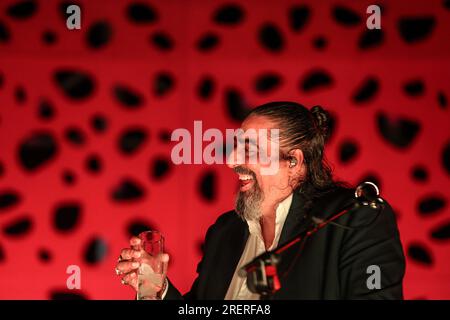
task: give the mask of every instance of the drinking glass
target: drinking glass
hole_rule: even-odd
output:
[[[139,237],[141,240],[141,247],[150,257],[149,261],[143,262],[139,268],[138,273],[138,289],[137,296],[138,300],[161,300],[162,290],[155,292],[153,287],[148,285],[149,282],[157,287],[162,288],[165,280],[164,267],[161,257],[164,252],[164,238],[159,231],[147,231],[140,233]]]

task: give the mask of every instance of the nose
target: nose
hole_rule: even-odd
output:
[[[236,160],[235,153],[235,148],[233,148],[231,152],[227,155],[226,160],[226,164],[229,168],[233,169],[239,165]]]

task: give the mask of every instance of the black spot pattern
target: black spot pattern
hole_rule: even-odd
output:
[[[85,165],[86,171],[93,174],[97,174],[101,172],[102,171],[103,163],[99,155],[95,154],[92,154],[88,156],[85,161]]]
[[[116,99],[121,105],[121,106],[126,108],[127,109],[136,109],[142,106],[144,102],[144,97],[139,93],[133,89],[128,86],[118,84],[113,87],[113,94]]]
[[[15,99],[17,103],[17,104],[21,105],[25,103],[27,99],[27,95],[24,87],[22,86],[17,86],[15,90]]]
[[[53,105],[50,101],[46,99],[42,99],[39,104],[38,107],[38,117],[43,120],[45,121],[53,119],[55,115],[55,110]]]
[[[163,179],[167,176],[170,171],[171,167],[170,162],[171,164],[170,159],[161,156],[156,158],[152,161],[151,168],[151,178],[154,180],[158,181]]]
[[[356,90],[352,98],[353,102],[356,104],[360,104],[369,102],[374,99],[378,92],[380,87],[379,82],[377,78],[372,76],[370,76],[364,80]]]
[[[37,4],[35,1],[31,0],[23,0],[15,3],[7,7],[6,12],[9,17],[19,20],[23,20],[31,18],[36,12],[38,8]]]
[[[64,132],[65,137],[68,142],[75,146],[81,146],[85,144],[86,142],[86,136],[84,132],[80,129],[79,128],[74,126],[69,126],[71,127],[66,128]]]
[[[358,41],[358,45],[359,49],[364,50],[371,49],[377,47],[379,47],[383,43],[385,36],[383,29],[373,29],[371,30],[367,29],[365,30],[364,30],[360,37]]]
[[[139,234],[145,231],[157,230],[152,226],[152,224],[147,221],[146,221],[139,219],[135,219],[128,223],[126,228],[127,232],[127,236],[130,237],[135,236],[135,237],[139,236]]]
[[[326,144],[329,143],[334,135],[335,130],[337,125],[337,119],[335,114],[331,112],[329,112],[328,127],[327,138],[326,136],[325,142]]]
[[[360,179],[359,180],[358,184],[360,184],[364,182],[371,182],[375,184],[379,189],[380,190],[382,190],[382,184],[380,179],[378,175],[374,173],[371,172],[366,174]]]
[[[429,37],[434,29],[436,24],[435,18],[432,16],[423,16],[421,17],[406,17],[400,18],[397,26],[401,37],[406,43],[411,44],[422,41]]]
[[[39,168],[49,163],[55,156],[58,152],[58,146],[52,134],[48,132],[36,132],[23,140],[19,145],[18,151],[18,155],[19,163],[24,170],[30,172],[36,171]]]
[[[136,153],[144,144],[148,138],[148,134],[146,128],[141,128],[135,127],[133,128],[129,128],[124,131],[120,136],[118,142],[118,147],[121,153],[125,155],[131,155]]]
[[[314,38],[312,42],[313,43],[313,47],[318,50],[323,50],[327,47],[328,43],[326,37],[322,36],[318,36]]]
[[[60,69],[54,73],[53,78],[57,86],[64,94],[68,98],[77,101],[83,100],[91,96],[94,91],[95,87],[94,81],[89,74],[79,70],[71,69]]]
[[[419,200],[418,207],[418,211],[421,216],[428,216],[432,214],[439,213],[446,205],[446,201],[443,197],[435,195],[433,196],[427,196]]]
[[[450,0],[443,0],[442,3],[443,1],[443,5],[445,9],[450,10]]]
[[[42,42],[46,45],[52,45],[56,43],[58,39],[57,34],[54,32],[50,30],[47,30],[43,32],[42,37]]]
[[[10,222],[4,226],[3,231],[6,236],[13,237],[22,237],[26,235],[32,230],[33,224],[31,219],[28,215],[18,218],[17,217],[14,221]]]
[[[229,116],[235,121],[240,122],[246,117],[250,110],[244,100],[240,92],[236,89],[232,88],[225,91],[225,97],[227,109]]]
[[[447,173],[448,174],[450,175],[450,142],[447,142],[443,149],[441,158],[443,167]]]
[[[204,76],[200,81],[197,88],[197,95],[203,100],[207,100],[211,98],[214,93],[215,87],[215,83],[213,78],[209,76]]]
[[[155,9],[147,3],[141,1],[137,1],[132,3],[128,6],[126,11],[128,19],[133,23],[138,24],[150,24],[156,22],[158,19],[158,15]]]
[[[325,88],[331,87],[334,83],[334,81],[330,74],[324,70],[316,69],[307,73],[303,79],[300,84],[300,89],[306,92],[313,92],[320,89]]]
[[[7,0],[0,8],[0,48],[7,56],[19,51],[28,43],[21,31],[29,29],[37,56],[50,58],[49,65],[32,67],[30,79],[22,77],[29,63],[16,70],[6,63],[0,70],[0,95],[13,104],[0,109],[0,131],[13,127],[8,121],[27,117],[12,135],[13,155],[0,154],[0,182],[9,188],[16,188],[15,175],[28,174],[19,156],[21,144],[36,133],[53,136],[40,142],[27,144],[27,152],[35,153],[35,167],[43,171],[30,177],[31,189],[44,175],[57,176],[59,184],[49,193],[75,195],[90,183],[101,184],[97,194],[101,198],[107,196],[111,206],[133,208],[127,203],[154,201],[151,184],[170,184],[179,168],[171,163],[166,151],[170,151],[172,125],[170,119],[187,93],[193,99],[187,107],[211,120],[237,125],[263,95],[273,97],[292,88],[287,79],[304,67],[301,60],[298,69],[289,69],[293,50],[300,49],[296,54],[319,58],[311,67],[324,68],[298,75],[295,84],[301,104],[303,95],[311,106],[311,98],[330,100],[330,94],[340,90],[342,106],[336,104],[336,117],[331,117],[331,134],[346,107],[360,108],[348,119],[355,120],[360,115],[373,115],[373,107],[387,108],[373,117],[380,135],[373,143],[375,148],[394,146],[399,157],[405,157],[403,171],[389,177],[382,174],[382,168],[366,169],[358,156],[363,150],[365,136],[358,137],[355,132],[329,147],[337,147],[338,160],[347,163],[346,167],[362,173],[360,181],[389,184],[398,177],[418,191],[409,198],[419,223],[409,227],[410,213],[404,207],[402,228],[406,228],[406,252],[409,259],[426,266],[445,263],[442,250],[450,238],[450,221],[446,218],[448,197],[441,182],[450,175],[450,142],[438,137],[446,128],[426,124],[434,117],[446,119],[448,106],[448,88],[432,75],[420,59],[412,63],[397,87],[389,88],[391,82],[398,83],[398,78],[385,80],[396,71],[391,69],[393,60],[381,65],[369,61],[377,49],[379,59],[397,50],[427,58],[427,53],[441,55],[442,36],[450,1],[441,0],[422,13],[418,7],[400,13],[399,6],[391,7],[388,18],[398,26],[382,23],[383,30],[367,30],[365,8],[350,1],[334,2],[320,8],[311,2],[293,2],[273,13],[263,3],[257,10],[242,2],[217,2],[194,13],[203,29],[184,39],[189,28],[179,30],[189,12],[174,15],[164,11],[173,7],[148,0],[130,0],[117,7],[119,12],[108,10],[87,19],[84,14],[101,7],[84,0],[82,11],[82,30],[69,32],[74,38],[63,37],[67,6],[81,2],[60,0],[52,6],[37,0]],[[14,236],[25,236],[49,223],[55,233],[64,233],[66,227],[69,237],[88,245],[75,255],[90,256],[93,265],[107,255],[106,234],[90,234],[93,238],[85,238],[80,225],[91,212],[81,212],[81,201],[76,218],[61,217],[61,231],[56,226],[56,206],[50,212],[52,220],[48,221],[39,212],[23,215],[33,197],[29,197],[27,188],[0,190],[0,262],[11,263],[14,259],[8,242],[20,244]],[[123,53],[138,48],[143,49],[141,62],[147,65],[147,83],[125,82],[117,72],[107,70],[111,61],[99,61],[100,65],[83,63],[101,52],[123,57]],[[218,172],[206,167],[194,185],[198,200],[213,203],[219,198]],[[137,167],[127,173],[115,172],[120,179],[105,187],[103,180],[117,161],[134,162],[145,156],[147,151],[154,155],[144,163],[144,177],[140,176]],[[44,241],[32,248],[30,260],[36,264],[52,268],[49,263],[60,259],[61,248],[52,246]],[[117,220],[111,228],[129,236],[154,228],[145,218],[154,213],[142,212],[143,218],[133,217],[121,222]],[[336,54],[362,58],[357,82],[349,88],[346,70],[335,61]],[[193,55],[200,68],[189,68],[187,75],[172,65],[186,45],[202,52]],[[81,291],[67,290],[62,282],[61,287],[47,287],[47,297],[54,299],[87,299]],[[232,78],[236,70],[227,70],[233,59],[222,65],[213,62],[230,58],[244,58],[248,64],[242,66],[243,78]],[[125,131],[132,130],[143,118],[151,116],[149,126],[139,128],[145,136],[125,136]],[[70,47],[82,55],[71,61],[51,58]],[[52,18],[51,10],[63,8],[57,24],[39,23],[43,19]],[[437,154],[420,153],[417,148],[434,142]],[[119,36],[132,34],[130,48],[121,47]],[[411,97],[411,120],[407,106],[400,106],[403,96]],[[33,71],[45,72],[36,76],[44,82],[33,86]],[[161,97],[168,97],[163,102],[171,102],[166,111],[159,108]],[[423,290],[432,290],[438,278],[425,277],[431,281]],[[57,208],[71,205],[63,198],[56,201]],[[192,92],[188,92],[184,82],[195,80]],[[420,237],[419,231],[425,231],[433,247]],[[428,105],[415,117],[418,102]],[[116,153],[107,157],[112,138]],[[107,110],[112,97],[116,103],[116,110]],[[194,249],[202,250],[203,240],[197,240]],[[69,154],[76,153],[75,159],[65,159],[66,147]],[[395,117],[402,107],[404,117],[397,121]],[[22,136],[20,128],[29,124],[29,130]],[[118,95],[113,91],[116,83],[122,90]],[[132,113],[117,109],[137,109],[149,105]],[[222,71],[231,73],[224,78],[217,76]],[[413,295],[424,298],[430,291]],[[412,234],[419,241],[410,244]],[[410,61],[407,53],[401,63]],[[54,88],[46,88],[49,79]],[[425,140],[437,134],[435,141]],[[341,38],[348,44],[341,48]],[[102,172],[101,178],[90,174]],[[156,140],[149,139],[150,134],[156,135]],[[396,205],[407,205],[404,199]],[[74,150],[71,145],[85,147]],[[35,9],[26,9],[29,2]],[[410,12],[417,16],[403,17]],[[65,241],[65,234],[56,234]],[[155,110],[158,117],[151,119]],[[106,145],[98,149],[95,144]],[[117,255],[111,250],[114,261]],[[434,221],[433,229],[427,228]],[[310,92],[318,95],[305,96]]]
[[[361,18],[358,13],[353,10],[343,6],[337,5],[332,9],[332,15],[335,21],[342,26],[351,27],[355,26],[361,23]]]
[[[308,6],[304,5],[297,5],[299,6],[294,6],[290,8],[288,13],[289,23],[290,28],[295,32],[299,32],[303,30],[307,25],[310,19],[311,13],[311,11]]]
[[[103,261],[105,258],[108,252],[108,246],[106,242],[102,239],[98,237],[95,237],[89,241],[85,249],[84,254],[84,261],[88,264],[97,264]]]
[[[410,119],[400,118],[394,121],[388,118],[388,116],[383,113],[379,113],[377,116],[377,127],[379,132],[384,139],[391,145],[397,148],[402,149],[408,148],[413,142],[420,130],[420,126],[418,122]]]
[[[69,186],[74,185],[76,182],[76,176],[74,172],[70,170],[64,170],[62,173],[62,177],[63,183]]]
[[[66,202],[57,205],[54,211],[53,216],[53,225],[55,229],[61,232],[65,233],[73,231],[80,223],[82,212],[82,207],[80,203],[76,202]]]
[[[50,300],[87,300],[87,297],[83,294],[79,292],[73,292],[73,290],[69,291],[66,288],[66,291],[62,290],[54,290],[50,292]]]
[[[164,143],[167,143],[171,141],[171,132],[167,130],[161,130],[158,135],[160,141]]]
[[[172,75],[170,73],[166,72],[159,72],[155,77],[153,87],[153,91],[156,96],[161,97],[166,95],[171,91],[175,88],[174,87],[175,82]]]
[[[13,190],[3,190],[1,191],[0,192],[0,213],[2,213],[7,210],[9,210],[20,204],[22,199],[20,194],[17,191]]]
[[[205,34],[201,36],[201,37],[197,42],[196,46],[199,51],[204,52],[209,52],[218,46],[220,42],[218,35],[214,33],[210,32],[209,32]]]
[[[216,198],[216,193],[217,177],[215,172],[213,171],[207,171],[200,177],[200,181],[198,189],[199,193],[202,198],[203,199],[208,202],[213,202]]]
[[[448,101],[446,96],[444,92],[443,91],[439,91],[437,94],[437,98],[439,106],[443,109],[445,109],[447,107]]]
[[[52,260],[52,256],[51,252],[48,249],[42,248],[38,250],[38,256],[39,260],[43,262],[44,263],[48,263]]]
[[[113,189],[111,195],[113,201],[122,203],[129,202],[133,202],[142,199],[145,193],[145,191],[141,185],[133,179],[129,178],[123,178]]]
[[[427,266],[431,266],[434,262],[430,252],[424,245],[417,243],[413,243],[408,246],[407,253],[408,257],[412,259],[412,260],[416,262]]]
[[[232,25],[236,25],[242,22],[244,17],[244,13],[242,9],[238,5],[234,4],[227,4],[217,9],[213,16],[213,20],[216,24],[223,25],[231,26]]]
[[[6,259],[6,255],[2,245],[1,244],[0,242],[0,263],[3,263]]]
[[[163,51],[168,51],[174,48],[174,42],[170,35],[162,31],[159,31],[154,33],[150,36],[150,40],[153,45],[157,48]]]
[[[9,28],[1,19],[0,22],[0,43],[8,43],[11,38],[11,33]]]
[[[415,97],[423,95],[425,90],[425,85],[423,81],[419,79],[415,79],[407,82],[404,84],[403,89],[408,96]]]
[[[450,222],[446,222],[448,223],[444,223],[432,229],[430,234],[432,239],[439,240],[449,240],[450,238]]]
[[[341,163],[346,164],[351,161],[355,159],[358,156],[359,148],[355,141],[349,140],[345,140],[340,144],[339,149],[339,159]]]
[[[414,181],[419,182],[426,182],[428,179],[429,174],[425,166],[419,165],[417,165],[413,167],[411,171],[411,176]]]
[[[86,39],[87,45],[92,49],[99,49],[107,45],[112,38],[113,32],[111,25],[106,21],[99,21],[94,23],[87,29]]]
[[[96,114],[92,116],[90,120],[90,124],[93,130],[98,133],[102,133],[106,131],[108,127],[108,121],[106,117],[104,115],[100,114]]]
[[[259,28],[258,39],[262,47],[266,49],[271,52],[280,52],[284,47],[284,40],[281,32],[278,27],[274,24],[270,23],[266,23]]]
[[[257,77],[257,78],[254,85],[255,90],[259,93],[266,93],[270,92],[274,90],[280,86],[282,82],[281,76],[278,74],[273,72],[269,72],[261,75]]]

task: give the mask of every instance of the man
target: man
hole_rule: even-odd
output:
[[[261,253],[275,248],[300,232],[311,228],[318,219],[325,219],[353,201],[355,192],[332,180],[331,171],[324,159],[324,145],[328,131],[328,114],[318,105],[310,110],[301,105],[291,102],[272,102],[253,109],[240,126],[245,131],[279,129],[278,170],[273,174],[261,174],[268,164],[250,161],[247,155],[243,164],[230,161],[229,166],[238,174],[240,186],[235,209],[220,216],[207,232],[204,247],[204,255],[197,269],[198,276],[189,292],[182,296],[170,282],[166,281],[163,287],[147,281],[144,285],[168,299],[259,299],[258,295],[248,289],[246,281],[238,272],[243,266]],[[362,206],[336,220],[336,224],[328,225],[314,234],[301,249],[294,245],[285,252],[278,267],[281,289],[274,294],[273,299],[403,299],[402,284],[405,268],[405,260],[393,211],[387,203],[378,215],[370,208]],[[116,270],[122,277],[122,283],[131,285],[137,290],[137,268],[150,257],[140,250],[138,237],[130,240],[131,248],[122,250]],[[245,149],[249,153],[251,144],[255,143],[258,148],[262,146],[244,135]],[[370,278],[374,269],[379,282],[372,283]],[[167,254],[163,259],[166,266],[168,259]],[[233,152],[229,158],[235,159]],[[137,261],[134,265],[130,259]]]

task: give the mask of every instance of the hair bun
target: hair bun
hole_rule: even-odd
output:
[[[325,139],[328,137],[329,131],[329,125],[330,117],[329,113],[325,110],[319,105],[317,105],[312,107],[310,111],[314,119],[317,128],[319,132]]]

